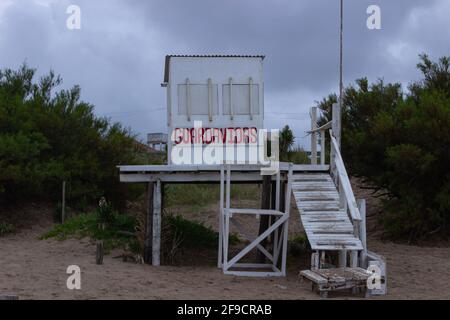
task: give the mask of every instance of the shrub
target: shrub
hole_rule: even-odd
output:
[[[434,63],[425,55],[420,55],[421,61],[418,65],[424,76],[423,80],[410,85],[408,92],[403,92],[400,84],[386,84],[381,80],[371,86],[365,78],[356,81],[357,87],[351,86],[345,89],[342,114],[342,153],[351,174],[363,177],[376,190],[383,190],[386,197],[381,220],[389,237],[406,238],[413,242],[437,233],[450,236],[450,148],[450,58],[445,57]],[[331,95],[318,103],[327,118],[331,120],[331,104],[336,101],[336,95]]]
[[[10,224],[5,222],[0,222],[0,237],[6,235],[6,234],[14,232],[14,228],[13,225]]]
[[[39,238],[42,239],[55,238],[59,240],[64,240],[71,237],[80,238],[90,237],[93,240],[103,240],[106,250],[109,250],[118,247],[125,247],[129,246],[134,247],[134,238],[130,237],[128,234],[134,233],[134,229],[136,225],[136,220],[134,217],[124,214],[114,213],[113,223],[108,224],[105,229],[99,228],[98,212],[92,212],[90,213],[83,213],[75,216],[69,219],[62,224],[57,225]]]
[[[63,81],[52,72],[44,76],[38,81],[34,81],[35,71],[24,64],[18,71],[7,69],[0,71],[0,203],[11,203],[35,198],[55,201],[60,198],[62,180],[66,180],[68,185],[67,200],[72,207],[80,209],[90,204],[103,195],[113,200],[116,206],[123,207],[126,200],[136,195],[135,190],[143,187],[121,184],[119,180],[117,165],[138,163],[141,158],[135,148],[135,135],[129,130],[116,123],[111,123],[109,119],[95,116],[93,105],[80,100],[80,89],[77,85],[69,90],[56,91],[57,86]]]

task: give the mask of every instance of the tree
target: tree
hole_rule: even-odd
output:
[[[78,204],[96,201],[102,196],[122,204],[130,188],[120,183],[116,165],[136,162],[136,153],[133,146],[134,134],[117,123],[112,124],[108,119],[96,117],[94,113],[94,106],[80,100],[80,89],[77,85],[69,90],[54,91],[63,80],[52,72],[44,76],[38,82],[34,81],[35,70],[24,64],[18,71],[7,69],[0,71],[0,202],[5,204],[20,200],[43,199],[58,199],[60,194],[61,182],[66,179],[70,185],[71,199]]]
[[[285,161],[289,160],[288,159],[288,154],[293,145],[294,145],[295,139],[294,135],[292,131],[288,125],[286,125],[280,132],[279,142],[280,156],[280,160]]]
[[[435,233],[450,234],[449,220],[450,216],[450,159],[449,155],[450,135],[450,87],[449,58],[445,57],[436,62],[430,61],[427,55],[420,55],[421,62],[417,66],[423,75],[423,79],[410,85],[407,92],[403,92],[400,83],[386,84],[381,79],[370,86],[366,78],[358,79],[355,86],[346,87],[343,99],[342,122],[342,153],[351,174],[363,177],[375,189],[385,191],[387,198],[384,202],[384,208],[381,219],[388,234],[393,237],[407,237],[413,242]],[[330,95],[316,104],[323,110],[325,115],[331,118],[331,105],[335,99],[335,95]]]

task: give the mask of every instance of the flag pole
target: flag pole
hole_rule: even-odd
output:
[[[340,111],[342,114],[343,94],[343,0],[340,0],[340,72],[339,95],[339,103]]]

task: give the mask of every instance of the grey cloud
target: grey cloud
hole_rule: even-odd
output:
[[[143,136],[148,131],[165,131],[165,110],[156,110],[165,107],[165,93],[159,86],[162,80],[164,56],[169,53],[226,53],[265,54],[266,127],[279,127],[287,123],[294,127],[300,143],[308,145],[306,140],[300,138],[307,127],[308,107],[331,91],[336,91],[338,82],[338,49],[339,1],[313,0],[303,1],[281,0],[274,1],[240,0],[151,0],[95,0],[62,1],[38,0],[48,6],[39,5],[37,0],[15,0],[12,5],[0,8],[0,67],[16,67],[25,60],[42,73],[52,68],[63,76],[65,88],[80,83],[83,99],[96,105],[97,112],[122,122]],[[379,0],[374,2],[366,0],[345,0],[345,80],[347,84],[362,76],[368,76],[371,81],[383,76],[387,81],[408,81],[419,75],[414,68],[418,53],[425,50],[434,57],[450,53],[450,43],[445,40],[450,23],[445,17],[445,10],[450,11],[446,0]],[[73,3],[80,5],[82,12],[82,30],[70,31],[65,28],[66,6]],[[370,31],[366,28],[366,7],[371,4],[378,4],[382,11],[382,30]]]

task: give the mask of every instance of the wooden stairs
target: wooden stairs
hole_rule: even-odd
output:
[[[354,227],[346,210],[340,208],[340,202],[339,193],[329,173],[325,172],[321,173],[313,173],[295,174],[292,178],[292,190],[297,207],[300,213],[301,220],[311,246],[312,250],[344,250],[357,251],[363,249],[363,245],[360,239],[356,236]]]

